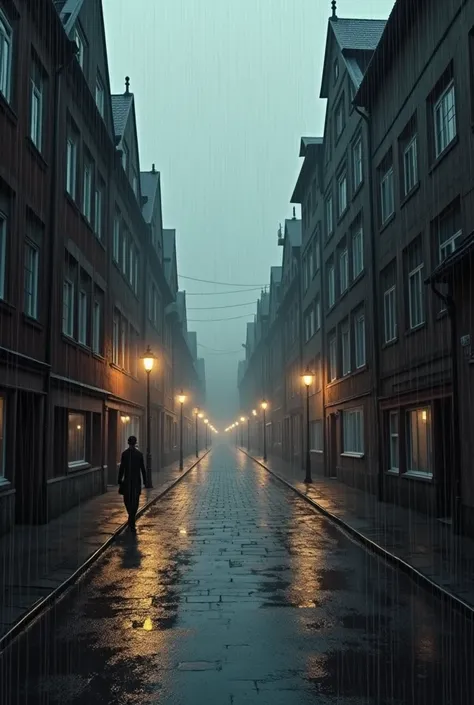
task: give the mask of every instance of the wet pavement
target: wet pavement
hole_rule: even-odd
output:
[[[137,538],[125,533],[65,599],[0,657],[0,702],[4,705],[108,704],[223,705],[306,705],[310,703],[346,705],[395,704],[463,705],[474,702],[472,658],[474,641],[472,624],[440,605],[407,578],[369,554],[246,456],[224,446],[218,447],[139,521]]]

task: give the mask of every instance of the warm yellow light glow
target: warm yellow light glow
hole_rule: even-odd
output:
[[[186,394],[185,396],[182,389],[180,393],[178,396],[178,401],[180,404],[184,404],[186,400]]]
[[[427,421],[427,412],[428,411],[424,410],[422,412],[422,419],[423,421]]]
[[[207,424],[209,424],[209,420],[206,418],[205,420],[204,418],[204,423]]]
[[[240,418],[240,420],[243,424],[247,419],[243,416]]]
[[[153,624],[151,620],[151,618],[147,617],[145,621],[144,620],[143,629],[146,631],[152,631],[153,629]]]
[[[203,418],[204,414],[202,413],[198,413],[198,418],[201,419]]]
[[[252,415],[255,416],[257,416],[257,412],[254,408],[252,411]]]
[[[151,372],[154,366],[155,358],[154,354],[151,350],[150,346],[148,346],[147,349],[142,357],[144,365],[144,367],[147,372]]]
[[[181,528],[179,531],[180,534],[183,535],[187,535],[187,530],[185,528]]]
[[[261,406],[262,409],[265,410],[268,408],[268,404],[266,400],[262,401]]]
[[[314,375],[308,370],[306,370],[306,371],[302,377],[303,382],[306,387],[310,387],[313,382],[314,378]]]
[[[82,426],[81,425],[77,425],[77,430],[81,430]]]
[[[239,422],[237,421],[235,424],[235,426],[239,426]]]

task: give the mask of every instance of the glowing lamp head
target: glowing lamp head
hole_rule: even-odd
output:
[[[314,376],[312,372],[310,372],[308,367],[302,377],[303,382],[306,387],[310,387],[313,382],[314,378]]]
[[[254,408],[252,411],[252,415],[255,416],[257,416],[257,412]]]
[[[264,410],[266,410],[268,408],[268,404],[266,400],[263,400],[261,404],[261,408]]]
[[[148,373],[151,372],[154,366],[155,360],[156,359],[150,347],[148,345],[147,349],[142,357],[145,371]]]
[[[178,396],[178,402],[182,405],[185,403],[186,399],[186,394],[185,396],[182,389],[180,393]]]
[[[202,419],[204,415],[202,414],[204,413],[198,412],[198,418],[201,419]]]
[[[240,419],[241,422],[244,423],[246,419],[245,418],[243,415]]]
[[[209,424],[209,420],[207,419],[208,418],[204,419],[204,422],[206,425]]]

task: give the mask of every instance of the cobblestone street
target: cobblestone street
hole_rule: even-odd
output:
[[[239,705],[256,703],[276,705],[396,703],[403,704],[460,705],[474,700],[471,670],[473,635],[465,620],[430,599],[418,586],[369,554],[243,454],[224,446],[215,448],[192,472],[139,520],[137,538],[125,532],[76,587],[47,616],[33,626],[2,657],[0,676],[1,705],[109,704]]]

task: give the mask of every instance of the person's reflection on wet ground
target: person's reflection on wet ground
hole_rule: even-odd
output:
[[[121,553],[121,564],[124,569],[136,569],[140,568],[143,554],[140,550],[139,543],[139,539],[137,535],[128,533],[121,536],[118,543]]]

